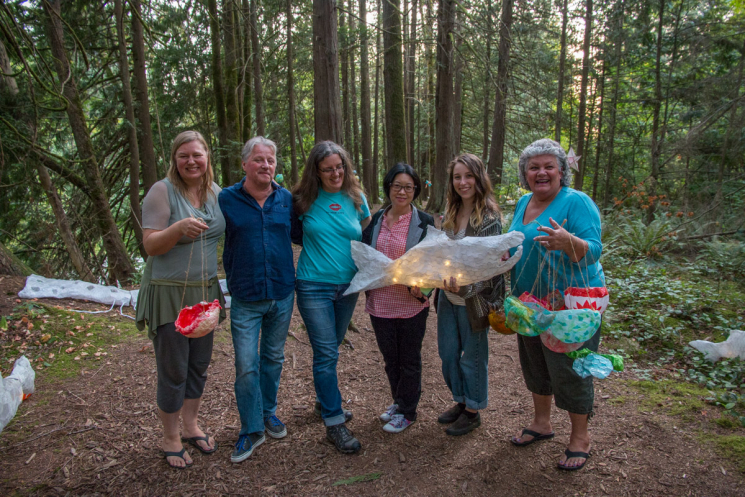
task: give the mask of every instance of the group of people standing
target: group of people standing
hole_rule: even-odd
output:
[[[343,408],[337,373],[339,351],[357,303],[358,294],[344,295],[357,270],[351,254],[351,241],[362,241],[394,260],[423,240],[435,219],[413,205],[422,190],[422,182],[412,166],[399,162],[390,169],[382,182],[387,206],[372,215],[347,151],[329,140],[315,144],[309,155],[300,181],[291,193],[274,181],[278,147],[271,140],[259,136],[247,141],[242,152],[243,180],[222,190],[214,182],[208,145],[200,133],[187,130],[174,139],[167,178],[153,185],[143,203],[144,245],[148,255],[137,313],[138,324],[153,341],[158,372],[157,405],[163,425],[163,452],[170,467],[187,468],[193,463],[182,442],[208,454],[217,451],[217,442],[198,427],[197,416],[212,351],[213,333],[193,339],[179,334],[173,325],[181,308],[205,299],[225,302],[217,279],[217,242],[225,232],[223,263],[231,296],[231,331],[235,352],[235,396],[242,426],[230,460],[237,463],[247,459],[266,437],[284,438],[288,428],[276,415],[277,395],[284,358],[284,347],[295,301],[306,327],[313,354],[313,375],[316,398],[314,409],[326,426],[327,437],[341,453],[357,453],[362,445],[346,425],[353,413]],[[455,403],[437,418],[452,436],[465,435],[481,425],[479,411],[488,406],[488,312],[502,308],[506,283],[502,275],[467,286],[450,277],[436,290],[394,285],[366,292],[366,306],[385,365],[392,401],[380,416],[385,432],[400,433],[416,421],[421,391],[421,350],[431,305],[437,310],[437,340],[443,375]],[[520,181],[531,193],[519,200],[512,228],[526,232],[525,255],[512,272],[512,293],[517,295],[536,286],[530,279],[541,280],[539,251],[557,253],[553,276],[544,287],[553,292],[573,285],[575,276],[591,281],[601,280],[599,217],[596,206],[584,194],[568,188],[568,163],[559,143],[541,139],[525,149],[520,160]],[[520,446],[553,437],[550,421],[551,401],[570,412],[572,433],[566,453],[558,463],[561,469],[580,469],[589,457],[588,421],[593,407],[592,381],[576,376],[567,357],[550,351],[538,341],[519,336],[520,359],[526,383],[533,396],[536,417],[511,443]],[[447,206],[441,224],[450,239],[501,235],[502,219],[483,161],[471,154],[461,154],[448,165]],[[293,262],[292,242],[303,247],[295,270]],[[565,264],[572,265],[571,277],[555,278]],[[597,350],[600,330],[586,345]],[[570,220],[565,228],[553,219]]]

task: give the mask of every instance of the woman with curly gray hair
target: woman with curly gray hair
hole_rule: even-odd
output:
[[[605,287],[602,267],[599,262],[602,250],[599,209],[587,195],[568,186],[571,176],[565,152],[559,143],[543,138],[526,147],[519,159],[519,183],[531,192],[518,201],[510,231],[521,231],[525,236],[522,258],[511,271],[511,292],[516,297],[528,292],[542,300],[564,292],[567,287]],[[592,377],[582,379],[572,368],[572,360],[566,354],[554,352],[545,346],[540,337],[529,337],[518,335],[519,357],[526,386],[532,395],[534,406],[534,420],[511,440],[515,446],[524,446],[554,437],[550,419],[552,399],[558,408],[568,411],[572,427],[568,446],[558,463],[559,468],[565,470],[577,470],[583,467],[590,455],[590,442],[588,422],[593,413],[594,392]],[[600,328],[582,347],[597,351],[600,339]]]

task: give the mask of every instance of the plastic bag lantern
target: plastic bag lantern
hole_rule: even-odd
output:
[[[179,315],[175,323],[176,329],[183,335],[189,338],[199,338],[208,334],[214,330],[219,322],[219,318],[221,307],[218,300],[216,298],[212,303],[202,302],[193,306],[186,307],[180,311]]]
[[[549,330],[540,335],[542,343],[550,350],[557,353],[565,353],[574,351],[580,349],[584,344],[584,342],[574,343],[564,343],[553,335]]]
[[[550,332],[553,337],[566,344],[580,344],[592,337],[600,325],[601,317],[600,312],[590,309],[577,309],[557,311],[549,311],[536,302],[524,302],[510,295],[505,301],[506,324],[516,332],[525,336],[537,336],[545,332]]]
[[[594,287],[586,288],[568,287],[564,293],[564,300],[565,304],[568,309],[593,309],[603,314],[609,303],[609,294],[606,287]]]
[[[13,417],[14,417],[21,402],[30,396],[35,390],[34,382],[35,378],[35,373],[29,361],[25,356],[21,356],[15,363],[12,373],[8,377],[4,378],[0,377],[0,433]]]
[[[393,261],[374,248],[356,241],[351,241],[351,253],[358,270],[345,293],[345,295],[396,284],[426,288],[442,287],[443,281],[455,277],[459,286],[463,286],[486,280],[510,270],[521,257],[524,235],[519,232],[510,232],[503,235],[484,237],[468,237],[458,240],[452,240],[442,231],[430,227],[425,238],[399,258]],[[515,254],[506,261],[502,261],[502,255],[511,248],[517,248]]]
[[[496,310],[492,309],[488,315],[489,322],[492,329],[499,333],[504,335],[508,335],[515,334],[515,331],[509,328],[506,324],[506,316],[504,310]]]

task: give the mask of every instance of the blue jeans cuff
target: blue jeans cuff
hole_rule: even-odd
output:
[[[343,414],[323,419],[325,426],[328,426],[326,427],[335,426],[341,424],[345,422],[345,418],[344,414]]]
[[[465,401],[466,407],[473,410],[480,410],[485,409],[488,405],[488,399],[481,402],[477,402],[466,398]]]

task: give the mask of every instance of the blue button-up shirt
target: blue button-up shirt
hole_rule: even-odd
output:
[[[295,273],[290,235],[292,200],[291,192],[272,182],[273,191],[266,200],[263,207],[243,188],[245,176],[240,182],[221,191],[218,198],[219,204],[226,221],[226,237],[223,255],[223,264],[226,272],[228,288],[232,297],[249,302],[268,299],[277,300],[285,298],[294,291]]]

